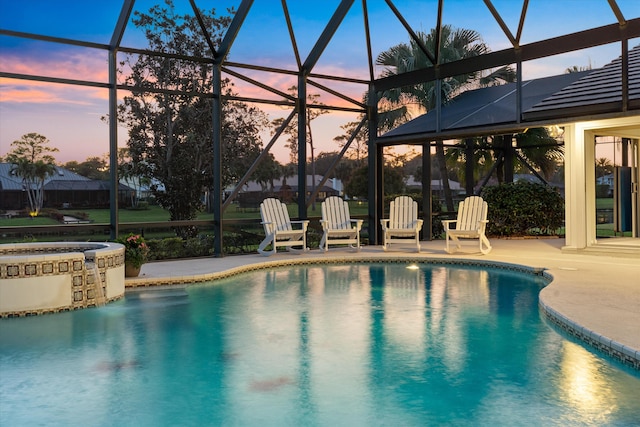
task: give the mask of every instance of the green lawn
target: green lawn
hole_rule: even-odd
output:
[[[0,218],[0,226],[13,227],[18,227],[25,226],[23,227],[34,226],[59,225],[60,223],[52,218],[46,217],[37,217],[33,218],[29,217],[23,217],[19,218],[15,217],[9,219],[2,217],[4,218]]]
[[[614,198],[599,198],[597,199],[596,200],[596,209],[613,209]]]
[[[120,209],[118,213],[119,223],[158,222],[169,221],[169,212],[158,206],[151,206],[147,209],[141,210]],[[36,226],[59,225],[60,223],[49,217],[40,216],[35,218],[0,218],[0,227],[3,226],[13,227],[18,226]],[[110,211],[107,209],[73,209],[69,210],[62,210],[61,213],[72,216],[77,213],[87,214],[90,221],[96,224],[106,224],[110,222]],[[224,219],[260,219],[260,214],[258,209],[246,210],[239,210],[236,205],[232,205],[224,211]],[[366,202],[349,202],[351,215],[356,216],[368,214],[368,206]],[[316,202],[315,211],[311,205],[307,212],[308,217],[321,217],[321,204]],[[292,218],[298,217],[298,209],[296,204],[288,204],[289,213]],[[197,217],[198,220],[213,220],[213,214],[202,212]]]

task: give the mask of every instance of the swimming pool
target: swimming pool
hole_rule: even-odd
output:
[[[555,332],[540,316],[537,295],[545,283],[540,277],[500,269],[457,266],[390,264],[377,263],[288,267],[242,274],[207,285],[128,293],[125,299],[104,307],[49,316],[3,320],[0,324],[0,420],[9,425],[302,425],[309,426],[442,425],[631,425],[640,419],[640,378],[635,372],[599,356]]]

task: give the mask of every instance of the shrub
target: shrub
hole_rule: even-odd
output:
[[[610,186],[605,184],[596,184],[596,198],[608,198],[610,193]]]
[[[159,260],[185,258],[213,256],[213,235],[202,234],[196,237],[190,238],[185,240],[179,237],[174,237],[159,239],[151,239],[147,242],[150,249],[149,259],[154,260]]]
[[[488,202],[488,219],[487,234],[491,235],[506,236],[540,235],[555,235],[564,222],[564,200],[557,190],[544,184],[525,182],[516,182],[489,187],[485,187],[482,192],[482,197]]]
[[[149,253],[149,247],[144,238],[139,234],[130,233],[128,236],[122,238],[116,239],[116,242],[125,246],[125,262],[137,268],[141,267],[148,259]]]
[[[213,255],[213,250],[214,246],[213,239],[214,241],[213,235],[202,234],[196,237],[187,239],[184,244],[185,257],[201,257]]]
[[[184,242],[182,238],[176,237],[171,238],[157,239],[150,239],[147,243],[150,249],[150,254],[149,258],[152,260],[158,260],[182,258],[184,253]]]

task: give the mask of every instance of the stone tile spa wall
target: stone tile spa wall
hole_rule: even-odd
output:
[[[80,242],[44,242],[38,243],[0,244],[0,318],[36,315],[79,309],[101,305],[122,298],[124,294],[124,247],[118,243]]]

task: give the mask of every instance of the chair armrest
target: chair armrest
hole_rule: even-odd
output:
[[[310,221],[308,220],[299,220],[295,221],[290,221],[290,224],[299,224],[301,225],[303,230],[306,230],[308,226]]]
[[[450,228],[450,224],[457,223],[457,220],[443,220],[441,221],[445,229],[446,229]]]
[[[351,219],[350,222],[355,225],[357,230],[360,230],[363,224],[364,220],[360,219]]]
[[[390,219],[381,219],[380,222],[383,229],[387,229],[389,226]]]

